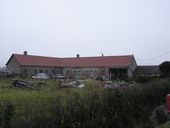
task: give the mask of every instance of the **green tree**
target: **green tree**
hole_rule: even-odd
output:
[[[162,65],[161,63],[159,67],[160,69],[161,74],[166,77],[170,76],[170,61],[166,61],[162,63]]]

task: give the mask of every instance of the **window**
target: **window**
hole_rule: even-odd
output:
[[[39,73],[43,73],[43,70],[39,70]]]
[[[27,74],[27,69],[24,69],[24,74]]]
[[[78,71],[78,75],[81,75],[81,73],[79,69]]]
[[[51,71],[53,75],[54,73],[55,75],[55,71],[54,70]]]
[[[48,70],[45,70],[45,73],[48,74]]]
[[[34,73],[35,74],[37,74],[37,70],[35,68]]]

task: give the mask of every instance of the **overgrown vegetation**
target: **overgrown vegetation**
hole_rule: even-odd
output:
[[[161,72],[161,76],[164,77],[169,77],[170,75],[170,62],[168,61],[163,62],[162,64],[160,64],[159,68]]]
[[[155,79],[157,79],[151,76],[139,76],[137,77],[136,77],[135,81],[138,83],[146,83],[151,81]]]
[[[100,88],[96,86],[96,82],[92,81],[85,81],[86,86],[84,89],[70,88],[64,88],[62,89],[58,87],[58,82],[50,80],[46,81],[35,81],[37,82],[46,83],[39,85],[37,90],[23,89],[13,88],[11,85],[11,80],[7,79],[2,79],[0,83],[0,126],[7,128],[151,128],[153,127],[149,119],[153,109],[160,105],[165,103],[165,98],[168,93],[170,93],[170,79],[158,80],[154,81],[146,84],[123,88],[110,89],[106,89]]]
[[[161,125],[158,127],[156,128],[170,128],[170,122],[166,122],[168,123]]]

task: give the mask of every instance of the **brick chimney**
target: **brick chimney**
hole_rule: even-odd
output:
[[[81,55],[77,54],[77,58],[80,58],[80,56]]]
[[[27,55],[27,51],[24,51],[24,55]]]

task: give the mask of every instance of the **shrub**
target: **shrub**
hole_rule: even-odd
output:
[[[152,79],[153,81],[153,77],[143,76],[140,76],[136,77],[136,82],[139,83],[146,83],[151,81]]]
[[[164,77],[169,77],[170,75],[170,62],[168,61],[163,62],[161,65],[160,63],[159,69],[160,67],[161,75]]]
[[[10,125],[12,117],[13,119],[14,111],[14,106],[11,102],[7,101],[3,102],[1,102],[0,107],[0,127],[5,128],[10,128],[11,126]]]
[[[158,107],[154,109],[154,110],[150,118],[150,119],[154,126],[155,124],[155,126],[166,123],[168,119],[168,113],[165,107],[161,105],[161,106]]]

